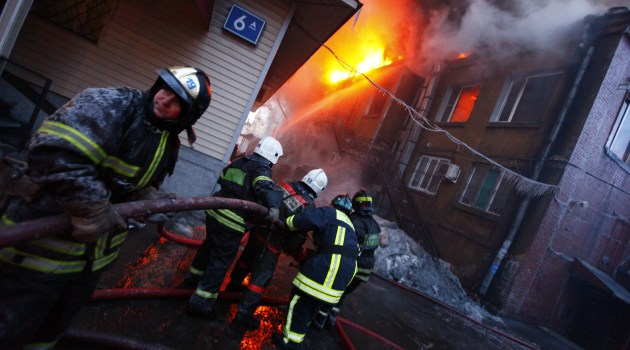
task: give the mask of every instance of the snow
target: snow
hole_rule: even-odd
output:
[[[440,259],[435,259],[394,223],[375,215],[374,216],[382,230],[379,248],[375,251],[376,263],[374,271],[380,275],[418,291],[451,307],[470,318],[480,322],[488,317],[500,323],[500,318],[491,314],[469,296],[460,284],[459,280],[451,271],[448,263]],[[204,215],[202,211],[182,212],[167,224],[167,230],[192,238],[196,236],[195,230],[204,226]]]
[[[396,223],[381,218],[375,215],[375,219],[381,227],[381,239],[379,247],[375,253],[376,258],[375,273],[407,286],[442,302],[471,318],[480,322],[487,317],[498,321],[499,319],[491,314],[480,305],[469,297],[461,285],[458,278],[451,272],[448,263],[439,259],[434,259],[416,242],[403,231],[397,227]]]

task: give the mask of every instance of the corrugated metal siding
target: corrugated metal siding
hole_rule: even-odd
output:
[[[236,3],[261,17],[267,22],[257,47],[253,46],[222,30],[223,23],[233,2],[225,0],[216,1],[211,26],[208,30],[193,1],[120,1],[98,45],[36,15],[29,15],[16,42],[11,59],[54,80],[51,91],[70,98],[85,88],[97,86],[130,86],[142,89],[150,88],[155,78],[155,69],[175,65],[191,65],[203,69],[211,75],[213,98],[210,108],[195,126],[197,137],[196,150],[218,159],[223,159],[242,118],[247,115],[246,107],[254,94],[258,93],[254,90],[275,40],[291,4],[279,0],[260,3],[253,1],[242,1]]]

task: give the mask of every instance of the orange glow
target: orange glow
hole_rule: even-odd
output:
[[[361,55],[362,59],[353,67],[357,72],[353,71],[341,68],[342,69],[333,69],[328,75],[328,81],[333,84],[337,83],[344,80],[355,77],[359,74],[363,74],[375,69],[392,64],[393,60],[385,56],[385,50],[382,48],[371,48],[364,54],[358,51],[357,55]]]
[[[261,321],[260,326],[258,329],[246,331],[240,341],[240,350],[259,350],[267,347],[267,345],[271,344],[271,336],[275,333],[280,333],[284,316],[284,313],[280,311],[277,307],[265,306],[259,306],[253,315]],[[231,305],[230,309],[228,312],[228,317],[232,322],[237,310],[236,305]]]
[[[469,56],[469,54],[464,52],[461,52],[457,57],[457,59],[463,59]]]
[[[456,106],[451,117],[449,121],[452,122],[466,122],[469,118],[472,111],[475,103],[480,91],[480,86],[475,86],[462,89],[461,93]]]

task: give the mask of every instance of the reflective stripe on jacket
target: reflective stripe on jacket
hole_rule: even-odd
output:
[[[272,174],[270,162],[256,154],[252,154],[247,156],[239,158],[231,163],[223,169],[218,181],[221,188],[214,196],[221,197],[245,200],[261,204],[270,207],[272,203],[266,203],[266,196],[268,192],[275,190],[275,185],[272,179]],[[234,230],[244,233],[246,231],[245,224],[250,222],[253,218],[253,215],[243,210],[235,209],[233,210],[207,210],[206,214],[211,217],[222,225]]]
[[[293,285],[297,288],[313,297],[328,303],[334,304],[338,302],[346,287],[352,279],[356,272],[356,255],[328,253],[319,252],[306,261],[293,281]],[[313,231],[316,246],[323,247],[336,246],[341,250],[358,252],[358,248],[356,236],[352,223],[346,214],[331,207],[321,207],[319,208],[308,208],[301,212],[286,219],[286,226],[292,231]]]
[[[159,129],[149,122],[146,114],[147,96],[143,91],[129,88],[99,88],[85,90],[63,106],[47,119],[31,139],[27,155],[28,175],[41,187],[40,196],[30,204],[14,198],[5,212],[3,223],[26,221],[63,212],[63,204],[67,202],[77,203],[108,200],[114,203],[123,202],[135,192],[148,186],[159,187],[166,176],[173,171],[180,145],[178,136]],[[118,253],[118,249],[127,233],[104,234],[95,242],[88,244],[75,241],[69,233],[63,235],[40,238],[0,250],[0,261],[9,264],[37,272],[69,276],[80,272],[88,261],[92,261],[92,269],[97,270],[111,263]]]

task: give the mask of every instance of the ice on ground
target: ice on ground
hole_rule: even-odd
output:
[[[381,218],[375,215],[375,219],[381,227],[381,242],[375,253],[376,259],[375,272],[381,275],[427,295],[444,303],[477,321],[481,321],[485,318],[498,319],[469,297],[461,285],[458,278],[452,273],[447,262],[439,259],[435,259],[393,222]]]

